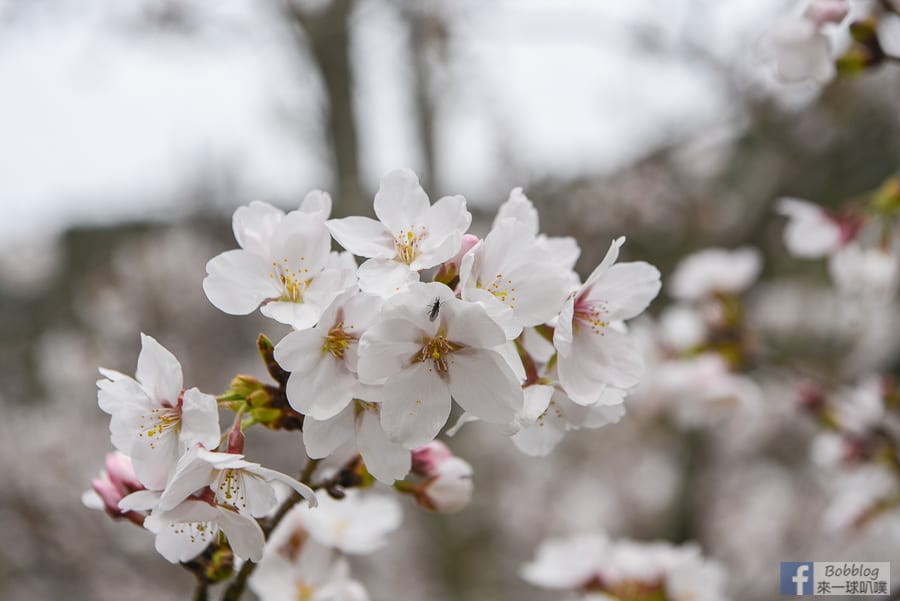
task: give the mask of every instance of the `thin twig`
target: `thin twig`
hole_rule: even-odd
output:
[[[247,560],[242,566],[238,573],[223,593],[222,601],[237,601],[245,591],[248,579],[256,568],[258,564]],[[300,494],[294,491],[282,504],[274,515],[261,526],[267,540],[274,529],[291,509],[303,498]],[[309,486],[312,477],[320,461],[312,458],[305,466],[300,476],[300,482]]]
[[[208,589],[209,583],[203,574],[197,573],[197,582],[193,597],[193,601],[208,601]]]

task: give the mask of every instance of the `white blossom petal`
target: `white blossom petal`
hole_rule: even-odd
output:
[[[383,389],[384,401],[381,406],[381,424],[391,440],[402,443],[409,448],[416,448],[433,440],[448,419],[451,407],[450,394],[446,384],[433,370],[430,364],[422,362],[414,365],[387,380]]]
[[[391,441],[383,429],[378,412],[368,409],[363,411],[357,419],[357,445],[367,469],[376,479],[387,484],[391,484],[396,480],[404,478],[410,470],[411,464],[411,452],[401,444]]]
[[[266,259],[245,250],[230,250],[212,258],[206,265],[207,276],[203,281],[203,289],[211,303],[223,312],[233,315],[244,315],[252,313],[264,300],[280,296],[281,291],[271,276],[270,262]]]
[[[513,421],[523,404],[523,394],[515,375],[504,359],[497,352],[477,349],[466,349],[453,354],[449,367],[449,385],[453,397],[466,411],[487,422],[504,424]]]

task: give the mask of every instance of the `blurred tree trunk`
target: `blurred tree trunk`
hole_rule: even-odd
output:
[[[341,215],[371,213],[371,204],[364,196],[360,177],[358,137],[353,104],[353,80],[350,58],[350,43],[349,19],[355,6],[355,0],[334,0],[316,13],[307,13],[290,1],[286,3],[288,14],[298,35],[298,43],[305,45],[309,50],[323,82],[328,110],[327,132],[330,138],[335,174],[335,210]]]

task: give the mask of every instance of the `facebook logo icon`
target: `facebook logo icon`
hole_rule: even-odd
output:
[[[814,594],[813,573],[813,562],[782,562],[780,576],[780,591],[781,595],[797,596]]]

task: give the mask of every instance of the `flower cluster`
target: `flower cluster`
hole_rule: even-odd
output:
[[[745,374],[753,363],[754,343],[746,327],[742,296],[756,282],[762,267],[760,254],[756,249],[746,247],[735,250],[708,248],[683,258],[677,265],[669,281],[668,292],[677,302],[664,310],[657,322],[640,330],[647,356],[651,358],[651,374],[634,393],[635,403],[641,409],[671,414],[679,425],[690,428],[714,422],[740,407],[749,407],[759,403],[761,395],[758,385]]]
[[[625,238],[614,239],[603,260],[583,283],[573,268],[581,252],[574,240],[540,234],[536,209],[519,188],[512,191],[483,239],[468,233],[472,218],[462,196],[445,197],[432,204],[409,169],[387,173],[373,201],[377,220],[364,217],[331,218],[331,200],[325,192],[310,192],[297,210],[286,213],[260,201],[236,210],[232,227],[239,247],[210,259],[202,286],[212,304],[228,314],[243,315],[256,311],[292,329],[276,345],[261,335],[257,346],[274,385],[240,374],[218,398],[184,386],[180,362],[153,338],[143,335],[135,378],[105,368],[98,383],[100,408],[111,415],[111,440],[117,450],[84,502],[140,525],[156,535],[156,548],[168,561],[185,563],[204,585],[231,577],[232,556],[249,561],[230,585],[229,599],[239,596],[247,582],[262,599],[366,599],[365,589],[350,578],[343,554],[372,552],[401,520],[394,500],[353,491],[380,481],[429,510],[446,513],[462,510],[473,496],[473,468],[436,438],[446,426],[454,402],[464,410],[459,425],[475,420],[493,424],[527,454],[547,455],[567,431],[601,426],[621,419],[625,396],[640,382],[644,366],[641,351],[624,323],[642,313],[660,291],[660,272],[648,263],[617,261]],[[274,430],[300,431],[309,462],[298,480],[244,459],[244,429],[258,424]],[[312,479],[320,459],[342,465],[317,481]],[[235,412],[233,424],[224,433],[219,424],[219,408]],[[332,251],[333,241],[347,250]],[[313,489],[327,491],[318,500]]]
[[[665,601],[721,601],[725,599],[725,573],[718,564],[704,558],[697,547],[690,545],[678,547],[665,543],[643,543],[627,540],[611,540],[601,533],[588,533],[545,540],[537,550],[535,559],[522,567],[520,576],[528,582],[543,588],[576,592],[579,599],[598,601],[636,601],[646,599]]]
[[[94,482],[94,487],[108,513],[137,521],[156,535],[156,549],[172,563],[191,560],[217,541],[221,530],[237,557],[256,561],[263,555],[264,535],[256,519],[265,516],[277,506],[275,482],[290,486],[314,504],[316,497],[309,487],[283,474],[244,460],[238,449],[216,452],[221,442],[217,400],[193,388],[184,391],[181,365],[171,353],[151,337],[142,334],[142,349],[139,355],[135,379],[112,370],[100,369],[105,378],[98,382],[100,408],[111,415],[111,441],[121,454],[108,457],[106,477]]]
[[[465,421],[479,420],[503,426],[526,453],[548,453],[566,430],[603,425],[621,417],[625,392],[639,382],[643,366],[641,355],[622,324],[644,310],[660,289],[660,272],[647,263],[616,263],[624,237],[613,242],[605,259],[582,284],[573,268],[580,252],[573,239],[542,236],[533,204],[516,188],[500,209],[490,231],[482,240],[466,232],[472,220],[462,196],[445,197],[432,204],[410,170],[396,170],[385,176],[373,202],[377,220],[364,217],[329,218],[327,195],[313,192],[298,210],[286,215],[260,202],[237,210],[234,221],[235,236],[242,249],[226,252],[210,261],[204,287],[212,303],[228,313],[247,313],[259,306],[264,315],[291,325],[294,330],[275,346],[274,357],[289,376],[286,392],[291,407],[304,416],[304,443],[311,458],[326,458],[344,444],[355,445],[371,474],[387,484],[403,478],[410,470],[410,450],[433,441],[446,424],[454,400],[465,412]],[[329,235],[347,250],[329,253]],[[349,253],[366,259],[356,271]],[[434,282],[421,281],[425,270],[434,270]]]

